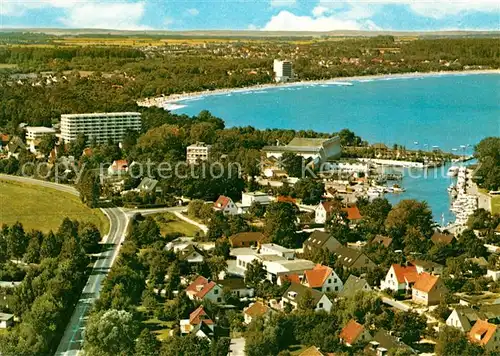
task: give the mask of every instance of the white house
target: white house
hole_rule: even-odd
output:
[[[273,255],[282,257],[288,260],[293,260],[295,255],[295,251],[293,249],[289,249],[273,243],[270,243],[266,244],[262,244],[260,247],[260,254],[265,255]]]
[[[254,295],[254,288],[250,287],[246,285],[243,278],[226,278],[217,281],[217,284],[221,286],[223,290],[227,290],[232,293],[235,297],[240,298],[248,297],[252,298]]]
[[[238,208],[232,200],[231,198],[224,196],[221,195],[214,204],[213,209],[221,212],[225,215],[237,215],[238,213]]]
[[[281,308],[284,309],[286,304],[291,305],[293,310],[297,309],[300,302],[309,292],[312,297],[314,305],[315,305],[314,310],[317,311],[323,310],[330,313],[333,304],[327,296],[323,293],[311,288],[309,288],[301,284],[291,283],[290,287],[285,292],[282,296],[281,303]]]
[[[381,281],[381,285],[380,287],[382,290],[389,289],[396,292],[403,293],[409,291],[417,279],[418,275],[416,267],[412,265],[410,266],[402,266],[398,264],[393,264],[386,275],[385,279]]]
[[[249,207],[254,203],[258,203],[262,205],[266,205],[270,204],[273,198],[267,194],[262,192],[243,192],[242,195],[242,200],[241,204],[243,208]]]
[[[330,201],[324,201],[326,202],[321,202],[315,209],[315,223],[318,224],[325,224],[331,211],[332,202]]]
[[[205,300],[209,300],[214,303],[223,303],[222,287],[216,283],[202,276],[198,276],[186,289],[186,293],[191,300],[201,301]]]
[[[459,306],[454,308],[452,312],[449,316],[446,321],[446,325],[457,328],[464,332],[468,332],[472,327],[476,321],[480,319],[482,315],[479,311],[465,306]]]
[[[260,249],[246,248],[236,248],[232,249],[230,254],[235,257],[234,268],[230,268],[232,264],[228,263],[228,270],[233,274],[243,276],[248,267],[253,261],[258,260],[263,264],[263,267],[266,272],[266,278],[273,283],[277,281],[279,276],[293,274],[300,274],[302,277],[305,270],[313,269],[315,265],[312,261],[292,258],[294,251],[287,249],[275,244],[263,244]]]
[[[304,277],[302,283],[306,286],[317,290],[323,292],[338,292],[342,291],[343,287],[343,283],[332,268],[318,264],[311,270],[304,271]]]

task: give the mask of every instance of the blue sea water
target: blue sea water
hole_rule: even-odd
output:
[[[180,102],[179,108],[176,112],[194,115],[205,109],[224,119],[227,126],[253,126],[260,129],[270,128],[309,129],[322,132],[335,132],[347,127],[370,143],[381,142],[391,145],[395,143],[404,145],[409,149],[431,149],[434,145],[446,151],[458,149],[460,153],[472,153],[473,146],[486,136],[500,136],[500,74],[484,74],[399,77],[351,81],[352,86],[340,85],[336,83],[269,88],[262,90],[243,91],[226,94],[204,96]],[[404,178],[403,185],[408,191],[399,195],[386,195],[394,203],[403,198],[413,198],[427,201],[433,210],[435,220],[441,222],[441,214],[445,214],[445,222],[453,220],[449,207],[449,199],[446,189],[450,182],[445,173],[436,175],[429,169],[427,178]]]

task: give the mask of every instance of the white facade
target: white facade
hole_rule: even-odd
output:
[[[27,126],[26,128],[25,126],[26,136],[26,142],[31,152],[34,153],[37,151],[38,142],[43,136],[48,135],[54,135],[56,134],[56,130],[52,128],[44,127],[39,127]]]
[[[446,321],[446,325],[460,329],[461,331],[466,332],[470,331],[471,327],[470,323],[466,317],[462,319],[459,317],[457,309],[454,309],[447,319]],[[465,326],[464,324],[465,321]]]
[[[227,197],[222,197],[224,198],[219,197],[219,198],[214,204],[214,208],[215,210],[220,211],[225,215],[236,215],[239,213],[239,209],[235,203],[233,202],[231,198]]]
[[[186,154],[186,159],[187,163],[191,164],[195,164],[199,161],[206,161],[210,158],[211,145],[207,145],[203,142],[198,142],[195,144],[193,144],[187,147]]]
[[[302,157],[305,159],[311,159],[316,164],[340,158],[342,150],[339,136],[328,138],[295,138],[286,146],[279,145],[275,146],[264,146],[263,151],[269,159],[272,157],[279,160],[285,152],[290,152]]]
[[[293,70],[292,63],[291,61],[283,60],[284,61],[275,59],[273,63],[273,70],[275,74],[275,81],[278,82],[287,82],[293,79],[294,75]]]
[[[266,255],[258,254],[255,250],[254,253],[246,252],[240,253],[236,251],[231,255],[236,256],[236,262],[237,274],[241,274],[243,276],[248,267],[253,261],[257,259],[261,261],[266,272],[266,279],[272,282],[277,282],[278,276],[288,274],[295,273],[303,276],[304,271],[307,270],[313,269],[315,265],[312,261],[300,259],[294,259],[290,260],[281,256],[273,255]],[[234,249],[237,250],[245,250],[249,251],[252,249],[244,248]]]
[[[111,140],[116,143],[121,142],[127,130],[141,131],[141,114],[137,112],[116,112],[114,113],[98,113],[76,114],[65,114],[61,115],[61,137],[65,142],[69,142],[75,140],[79,134],[83,134],[87,137],[89,141],[95,139],[98,144],[103,144]]]
[[[270,244],[263,244],[261,245],[260,254],[265,255],[273,255],[282,257],[288,260],[293,260],[295,255],[295,251],[281,246],[273,243],[268,243]]]
[[[327,312],[330,312],[333,305],[331,301],[329,299],[324,293],[318,302],[317,302],[314,310],[319,311],[323,310]],[[283,296],[281,302],[281,307],[284,308],[287,303],[291,305],[292,305],[293,309],[297,309],[299,303],[295,300],[296,296],[295,292],[288,292],[288,294]]]
[[[318,224],[325,224],[326,222],[328,213],[327,212],[322,203],[320,203],[315,209],[315,223]]]
[[[405,281],[401,283],[399,282],[395,271],[393,266],[391,266],[384,280],[381,281],[381,287],[380,285],[381,290],[388,289],[398,292],[405,291],[410,288],[410,284]]]
[[[342,280],[338,277],[334,270],[332,269],[330,274],[325,280],[321,288],[317,288],[313,286],[311,286],[305,279],[303,282],[304,285],[308,287],[314,288],[319,291],[324,292],[339,292],[343,290],[343,284]],[[306,277],[307,279],[307,274]]]
[[[486,277],[488,277],[492,279],[496,282],[496,281],[500,280],[500,271],[489,270],[488,268],[486,275]]]
[[[272,197],[271,197],[265,193],[261,192],[250,192],[246,193],[242,193],[242,206],[244,207],[248,207],[252,205],[252,203],[257,202],[261,204],[262,205],[266,205],[270,204]]]

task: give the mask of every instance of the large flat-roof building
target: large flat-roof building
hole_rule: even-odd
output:
[[[61,137],[66,143],[75,140],[79,134],[84,134],[90,140],[94,140],[99,144],[107,143],[109,139],[115,142],[121,142],[127,130],[141,131],[141,114],[137,112],[115,112],[113,113],[95,113],[73,114],[65,114],[61,115]]]
[[[294,138],[288,145],[284,146],[279,145],[275,146],[264,146],[263,151],[268,158],[273,157],[279,159],[286,151],[301,156],[306,159],[311,159],[314,161],[324,162],[330,160],[338,159],[341,155],[340,137],[336,136],[331,138]]]
[[[273,70],[275,74],[275,81],[278,82],[287,82],[291,80],[293,80],[294,75],[293,70],[292,63],[291,61],[283,60],[279,60],[275,59],[273,63]]]

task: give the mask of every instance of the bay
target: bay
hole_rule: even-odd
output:
[[[195,115],[202,110],[208,110],[225,121],[227,126],[252,126],[259,129],[280,128],[315,131],[332,133],[347,128],[371,143],[380,142],[390,145],[399,144],[411,149],[421,149],[426,150],[438,147],[446,152],[455,149],[460,153],[469,154],[473,152],[473,146],[486,136],[500,136],[500,74],[459,74],[415,77],[392,77],[351,81],[352,86],[337,82],[329,83],[296,85],[202,96],[180,101],[176,112]],[[449,210],[449,199],[446,189],[450,182],[445,170],[436,174],[429,169],[426,177],[405,177],[403,182],[406,192],[398,195],[386,195],[392,203],[408,198],[426,200],[433,210],[435,220],[441,222],[441,214],[445,215],[445,223],[454,219]]]

